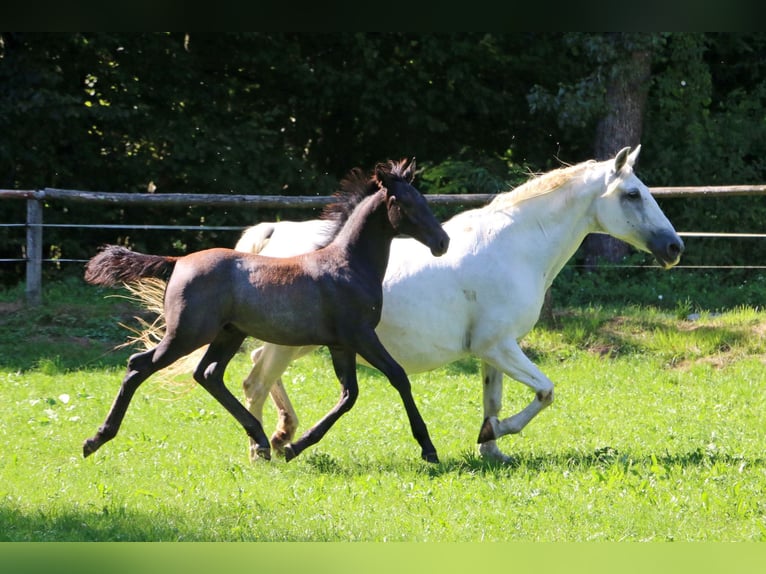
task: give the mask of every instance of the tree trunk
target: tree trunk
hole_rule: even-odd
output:
[[[651,74],[651,54],[647,49],[630,53],[626,61],[619,63],[613,68],[611,78],[607,84],[606,99],[607,112],[597,126],[595,142],[595,160],[606,160],[613,157],[622,148],[626,146],[634,147],[640,143],[643,118]],[[594,234],[587,236],[583,244],[585,255],[585,266],[591,269],[595,267],[599,259],[614,263],[621,261],[632,250],[627,244],[604,234]]]

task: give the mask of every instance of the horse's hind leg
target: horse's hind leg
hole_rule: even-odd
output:
[[[283,454],[285,446],[290,443],[293,439],[299,423],[297,414],[287,394],[281,378],[278,378],[272,386],[270,391],[270,395],[277,410],[277,422],[276,427],[270,439],[272,448]]]
[[[287,461],[291,460],[308,447],[318,442],[342,415],[350,410],[358,398],[358,385],[356,373],[356,354],[353,350],[336,348],[330,348],[334,369],[342,387],[341,396],[337,404],[318,422],[308,430],[296,441],[285,446],[285,456]]]
[[[129,358],[127,372],[121,384],[120,389],[104,422],[93,437],[85,440],[83,444],[83,456],[87,457],[116,436],[126,413],[131,400],[138,387],[152,374],[174,362],[181,355],[164,352],[167,348],[164,341],[158,347],[141,353],[135,354]]]
[[[292,440],[298,425],[298,418],[281,382],[280,377],[292,360],[314,347],[295,348],[266,343],[253,352],[251,356],[253,367],[243,382],[243,387],[245,395],[245,405],[252,414],[263,424],[263,406],[270,392],[278,411],[277,427],[271,438],[271,446],[277,453],[283,453],[285,445]],[[255,460],[258,456],[258,444],[251,438],[250,443],[250,459]]]
[[[194,379],[214,397],[242,426],[250,437],[256,444],[256,455],[270,461],[270,444],[261,424],[234,396],[225,385],[223,377],[226,367],[245,339],[245,334],[230,326],[224,328],[210,345],[194,373]]]

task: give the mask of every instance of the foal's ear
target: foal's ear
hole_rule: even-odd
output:
[[[416,160],[414,156],[408,166],[404,169],[403,173],[403,177],[408,183],[412,183],[414,179],[416,170]]]
[[[382,165],[378,165],[375,169],[375,177],[384,187],[388,187],[387,182],[390,174],[384,169]]]
[[[394,193],[388,193],[386,197],[386,208],[388,212],[389,220],[393,223],[395,219],[400,218],[402,210],[400,203],[397,197]],[[390,219],[393,217],[394,219]]]

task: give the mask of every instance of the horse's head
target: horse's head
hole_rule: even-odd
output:
[[[596,202],[596,217],[602,231],[626,242],[640,250],[652,253],[661,265],[667,269],[677,264],[684,249],[684,244],[646,186],[632,171],[641,148],[640,144],[633,152],[627,147],[618,152],[606,174],[606,190]]]
[[[381,188],[385,193],[388,219],[392,227],[397,233],[407,235],[412,237],[429,247],[433,256],[440,256],[447,252],[450,239],[432,212],[423,196],[412,184],[415,171],[415,162],[413,158],[412,162],[390,162],[376,166],[375,176]]]

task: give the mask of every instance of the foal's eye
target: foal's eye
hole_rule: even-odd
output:
[[[405,211],[405,212],[411,207],[411,203],[408,198],[405,198],[402,197],[398,198],[396,203],[400,210]]]

